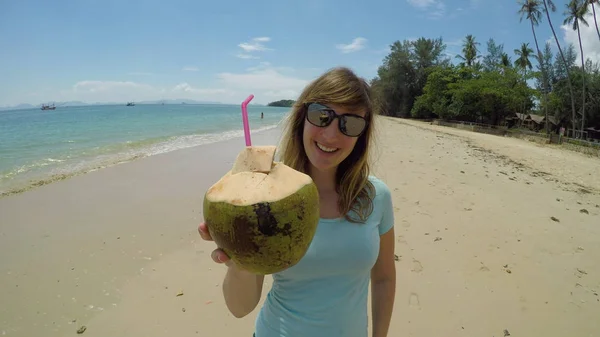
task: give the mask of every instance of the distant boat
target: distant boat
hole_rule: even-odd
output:
[[[136,105],[132,102],[129,102],[125,105],[128,106],[134,106]]]
[[[53,103],[52,105],[42,104],[41,110],[55,110],[56,108],[56,107]]]

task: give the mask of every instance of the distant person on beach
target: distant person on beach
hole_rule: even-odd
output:
[[[255,321],[254,337],[368,337],[368,315],[372,315],[372,337],[386,337],[388,333],[395,298],[396,276],[394,253],[394,215],[390,190],[383,181],[371,175],[368,157],[374,130],[374,109],[369,85],[347,68],[335,68],[322,75],[306,87],[294,105],[280,147],[282,161],[287,165],[311,176],[319,191],[320,207],[320,219],[315,236],[307,252],[299,263],[281,272],[273,274],[273,285]],[[259,303],[263,289],[264,277],[243,270],[232,262],[222,250],[216,249],[211,254],[212,259],[228,267],[223,283],[223,293],[227,307],[234,316],[240,318],[252,312]],[[198,229],[203,240],[212,240],[207,228],[211,224],[201,223]],[[369,283],[371,287],[371,310],[367,307]]]
[[[263,119],[264,115],[263,111],[262,113],[261,111],[261,119]]]

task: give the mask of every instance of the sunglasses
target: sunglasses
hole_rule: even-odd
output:
[[[338,127],[343,134],[350,137],[358,137],[363,133],[368,123],[364,117],[354,114],[338,114],[332,109],[324,105],[317,103],[306,103],[307,109],[306,119],[313,125],[320,127],[326,127],[330,125],[336,117],[339,119]]]

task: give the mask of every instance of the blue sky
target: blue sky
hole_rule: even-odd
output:
[[[0,1],[0,106],[58,101],[77,100],[88,102],[133,101],[182,98],[238,103],[251,93],[255,95],[254,103],[266,103],[278,99],[295,98],[308,82],[329,68],[340,65],[352,67],[359,75],[371,79],[394,41],[422,37],[433,38],[442,37],[448,45],[447,51],[451,56],[460,52],[462,38],[472,33],[480,43],[480,51],[485,52],[486,41],[491,37],[504,46],[509,55],[524,42],[534,43],[530,27],[526,21],[519,23],[517,0],[378,0],[368,1],[314,0],[292,1],[270,0],[240,1],[71,0],[43,1]],[[560,39],[577,43],[576,33],[561,29],[565,0],[554,0],[559,10],[551,16]],[[591,26],[584,33],[584,52],[596,61],[600,61],[600,44]],[[537,32],[541,44],[552,37],[545,18]]]

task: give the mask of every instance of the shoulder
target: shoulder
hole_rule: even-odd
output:
[[[391,196],[390,190],[386,183],[384,181],[377,177],[373,175],[369,175],[368,177],[368,181],[372,184],[375,190],[376,196],[374,197],[379,198],[383,197],[386,198]]]
[[[379,222],[378,226],[380,235],[387,233],[394,225],[394,210],[391,192],[386,183],[380,179],[374,176],[369,176],[368,180],[371,182],[375,189],[375,196],[373,200],[374,213]]]

